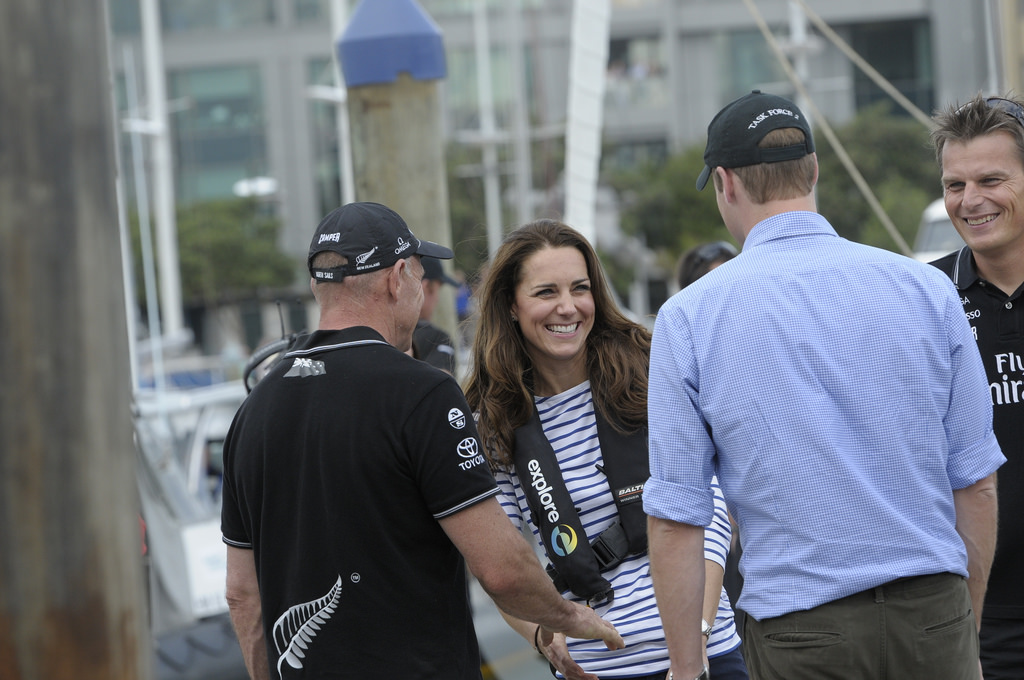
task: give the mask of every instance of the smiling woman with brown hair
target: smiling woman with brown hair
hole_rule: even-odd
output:
[[[551,563],[547,570],[565,598],[589,604],[622,633],[627,648],[613,653],[598,649],[592,641],[549,635],[535,625],[507,616],[508,623],[544,655],[560,678],[664,678],[670,663],[651,582],[646,547],[646,519],[640,502],[643,486],[649,476],[647,442],[647,392],[650,333],[617,309],[594,249],[577,231],[555,220],[537,220],[510,233],[493,258],[481,290],[472,369],[466,387],[467,401],[478,416],[478,429],[501,492],[501,505],[517,529],[528,528]],[[716,678],[746,678],[730,605],[720,586],[730,533],[724,502],[719,495],[720,510],[708,531],[704,619],[710,622],[708,647]]]

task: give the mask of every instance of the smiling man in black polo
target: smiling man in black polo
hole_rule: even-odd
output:
[[[953,106],[936,117],[937,128],[932,135],[941,169],[946,211],[967,246],[933,263],[949,275],[959,291],[964,311],[974,331],[990,385],[995,433],[1007,461],[999,470],[999,531],[981,621],[980,635],[982,664],[986,680],[1024,679],[1024,494],[1019,493],[1024,484],[1024,266],[1024,107],[1021,102],[996,97],[984,98],[978,96],[963,106]]]

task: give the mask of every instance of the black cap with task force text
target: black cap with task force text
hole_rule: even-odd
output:
[[[451,250],[435,243],[418,239],[411,231],[401,216],[386,206],[371,202],[353,202],[340,207],[325,216],[316,229],[310,245],[307,263],[311,276],[318,281],[340,281],[345,277],[383,270],[395,264],[398,260],[417,255],[448,260],[454,256]],[[313,263],[314,256],[323,251],[335,252],[347,258],[348,264],[329,268],[314,268]]]
[[[715,167],[733,168],[798,159],[814,152],[813,136],[807,118],[793,102],[782,97],[755,90],[729,104],[714,117],[708,127],[708,140],[704,155],[705,167],[697,179],[696,188],[702,191]],[[768,132],[783,128],[797,128],[804,132],[805,142],[782,147],[762,148],[757,146]]]

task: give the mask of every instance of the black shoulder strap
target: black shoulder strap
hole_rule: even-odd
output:
[[[620,543],[616,552],[617,561],[605,568],[617,565],[626,555],[645,552],[647,548],[647,517],[643,510],[642,495],[644,484],[650,476],[649,465],[648,430],[644,427],[628,434],[621,433],[604,420],[599,412],[595,412],[604,468],[617,508],[620,522],[625,535],[625,547]],[[601,543],[612,526],[598,538],[594,545]]]
[[[542,429],[538,413],[535,408],[529,422],[515,430],[513,461],[534,520],[555,570],[565,581],[567,587],[578,596],[594,602],[613,599],[611,584],[603,577],[594,551],[590,549],[588,540],[558,467],[556,456]]]
[[[598,433],[604,464],[602,471],[607,477],[618,512],[618,519],[590,544],[560,472],[555,453],[546,439],[536,409],[528,423],[516,429],[513,459],[523,490],[551,562],[547,570],[560,590],[568,589],[591,602],[613,599],[614,595],[609,582],[600,573],[620,564],[628,555],[645,552],[647,548],[646,517],[641,503],[643,486],[649,475],[647,428],[627,434],[619,433],[595,411]]]

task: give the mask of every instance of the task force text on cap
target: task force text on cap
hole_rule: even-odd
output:
[[[418,239],[411,231],[402,217],[386,206],[371,202],[355,202],[339,207],[324,217],[316,229],[310,245],[307,263],[311,276],[318,281],[340,281],[345,277],[382,270],[391,266],[399,260],[418,255],[448,260],[454,256],[450,249],[432,242]],[[313,263],[314,256],[325,251],[335,252],[347,258],[348,264],[329,268],[314,268]]]
[[[763,93],[759,90],[755,90],[724,107],[712,120],[708,128],[708,140],[704,155],[705,167],[697,179],[696,188],[702,191],[715,167],[733,168],[798,159],[814,152],[813,136],[807,118],[793,102],[780,96]],[[805,138],[803,143],[771,148],[761,148],[757,145],[771,131],[785,128],[796,128],[802,130]]]

